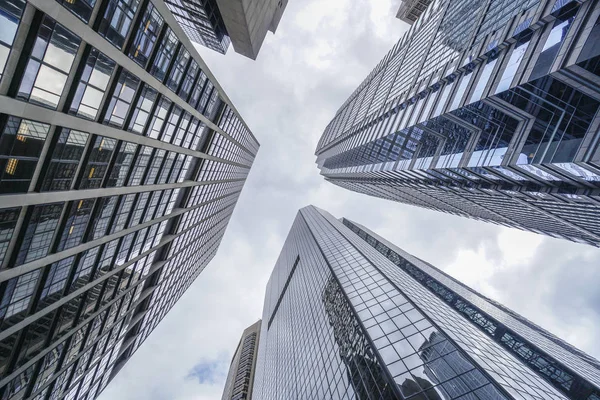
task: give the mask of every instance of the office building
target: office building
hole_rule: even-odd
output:
[[[479,294],[426,262],[407,253],[361,225],[346,219],[337,219],[325,211],[309,206],[299,211],[267,285],[253,394],[255,400],[288,399],[319,399],[503,400],[507,399],[532,400],[600,400],[600,362],[589,356],[507,308]]]
[[[231,42],[236,52],[255,60],[268,31],[275,32],[289,0],[165,0],[167,5],[191,40],[221,53],[225,54]]]
[[[261,319],[243,331],[244,332],[232,359],[225,386],[222,400],[251,400],[256,366],[256,360],[260,335]]]
[[[597,246],[600,242],[600,145],[599,123],[600,87],[599,4],[590,1],[542,0],[489,1],[471,0],[434,0],[399,41],[344,103],[324,131],[317,148],[317,162],[323,176],[332,183],[354,191],[409,204]]]
[[[94,399],[131,356],[208,263],[216,252],[259,145],[162,0],[109,0],[0,0],[0,243],[0,399]]]
[[[396,16],[396,17],[405,22],[412,25],[426,9],[431,3],[431,0],[402,0]]]

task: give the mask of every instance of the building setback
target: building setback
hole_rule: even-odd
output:
[[[317,162],[323,176],[333,184],[369,195],[588,244],[600,246],[600,106],[600,27],[597,23],[600,12],[599,3],[590,1],[532,0],[434,0],[399,41],[340,108],[325,130],[317,147]],[[407,1],[403,7],[422,3]]]
[[[261,319],[249,327],[245,329],[232,359],[225,385],[222,400],[251,400],[252,396],[253,386],[260,335]]]
[[[539,400],[600,400],[600,363],[596,360],[498,303],[486,298],[427,263],[409,254],[355,222],[335,218],[325,211],[309,206],[299,211],[267,285],[253,395],[255,400],[288,399],[339,399],[490,400],[518,399]]]
[[[218,52],[225,54],[231,42],[236,52],[255,60],[268,31],[275,32],[289,0],[164,0],[190,39]]]
[[[215,255],[259,145],[162,0],[0,0],[0,260],[0,399],[95,399]]]

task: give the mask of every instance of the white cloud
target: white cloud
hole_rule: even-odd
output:
[[[261,143],[261,149],[216,257],[104,392],[99,400],[158,399],[180,400],[219,399],[228,363],[244,329],[261,317],[265,285],[298,209],[311,203],[339,217],[344,216],[362,223],[406,250],[459,278],[596,356],[600,354],[595,338],[600,334],[598,313],[600,298],[594,286],[600,276],[595,271],[600,260],[600,250],[353,193],[325,182],[315,165],[314,149],[323,130],[341,104],[395,43],[407,26],[395,18],[397,0],[291,0],[276,34],[267,36],[257,61],[249,60],[231,51],[225,56],[202,49],[201,54]],[[219,384],[201,383],[185,378],[196,364],[206,361],[219,363],[222,372]]]

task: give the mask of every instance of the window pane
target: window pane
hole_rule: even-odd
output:
[[[148,129],[147,136],[153,138],[158,139],[160,133],[166,117],[171,106],[172,102],[166,98],[162,98],[159,103],[155,111],[151,121]]]
[[[67,76],[70,70],[81,41],[78,37],[50,18],[46,16],[40,26],[34,47],[26,68],[25,75],[21,83],[17,97],[52,109],[56,109],[66,81]]]
[[[16,33],[25,5],[25,0],[0,0],[0,27],[2,27],[0,30],[0,77],[1,79]]]
[[[115,62],[94,48],[91,51],[87,59],[84,71],[81,78],[78,88],[70,109],[70,113],[86,118],[95,119],[111,76],[115,67]]]
[[[122,142],[118,151],[114,165],[106,186],[109,187],[114,187],[123,186],[133,160],[138,145],[132,143]]]
[[[155,8],[152,3],[148,3],[148,6],[145,12],[139,28],[130,51],[130,57],[140,65],[145,68],[147,64],[153,48],[157,39],[164,20]]]
[[[12,279],[8,281],[4,289],[0,303],[0,314],[1,324],[0,326],[3,330],[23,320],[26,316],[26,312],[32,299],[34,291],[40,275],[40,270],[36,270]]]
[[[122,48],[126,37],[131,27],[132,21],[139,4],[139,0],[108,0],[107,8],[103,18],[102,18],[98,32],[117,47]]]
[[[49,125],[27,120],[22,120],[15,117],[9,116],[6,124],[0,138],[0,193],[20,193],[27,192],[47,135],[50,129]]]
[[[18,218],[21,208],[6,208],[4,209],[0,209],[0,265],[1,265],[5,257],[8,246],[13,234]]]
[[[166,86],[172,90],[177,92],[179,85],[188,65],[190,58],[190,53],[181,45],[179,53],[176,59],[174,67],[173,67],[169,78],[167,81]]]
[[[52,241],[64,203],[63,202],[50,204],[34,206],[29,222],[17,256],[16,265],[20,265],[46,256],[49,252]]]
[[[83,132],[62,128],[58,142],[52,154],[52,158],[46,171],[46,175],[41,188],[42,191],[50,191],[69,190],[73,181],[78,166],[84,151],[89,135]]]
[[[95,199],[85,199],[71,202],[66,217],[66,221],[58,246],[57,251],[61,251],[79,245],[82,241],[85,230],[90,218]]]
[[[115,139],[106,138],[98,135],[95,139],[93,147],[86,166],[84,172],[80,185],[80,189],[91,189],[101,187],[102,181],[107,171],[110,160],[116,146],[117,142]]]
[[[40,298],[36,307],[36,312],[59,300],[62,298],[62,294],[67,282],[68,277],[75,260],[75,256],[69,257],[51,264]]]
[[[132,74],[125,70],[123,70],[120,75],[108,108],[107,114],[105,118],[104,123],[120,128],[122,127],[132,102],[140,80]]]
[[[171,29],[168,30],[161,43],[153,65],[151,69],[150,68],[150,73],[155,76],[158,80],[162,82],[166,75],[167,70],[174,56],[175,51],[178,43],[178,39]]]
[[[138,134],[143,134],[152,108],[158,96],[158,92],[154,89],[146,84],[145,83],[142,90],[129,125],[129,130]]]

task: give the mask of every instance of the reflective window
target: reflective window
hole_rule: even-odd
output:
[[[161,43],[152,67],[150,73],[162,82],[166,75],[167,70],[173,58],[178,43],[178,39],[171,29],[168,29]]]
[[[204,88],[203,92],[197,107],[196,109],[201,113],[205,115],[205,111],[209,102],[210,97],[212,93],[212,90],[214,86],[211,81],[207,80],[206,84]]]
[[[468,104],[472,103],[481,99],[481,97],[490,78],[496,64],[497,58],[492,59],[494,60],[489,60],[484,67],[479,79]]]
[[[96,119],[97,114],[110,79],[115,67],[115,63],[109,58],[94,48],[93,48],[88,56],[83,73],[70,109],[71,113],[85,118]]]
[[[2,28],[0,31],[0,78],[1,78],[16,34],[25,5],[25,0],[0,0],[0,25]]]
[[[175,63],[172,69],[169,77],[166,83],[167,87],[176,92],[178,88],[182,78],[185,72],[191,57],[189,52],[181,45],[179,53],[175,61]]]
[[[83,199],[85,200],[72,201],[67,212],[65,225],[58,245],[57,251],[61,251],[79,245],[82,241],[85,230],[89,221],[94,204],[95,199]]]
[[[164,21],[162,17],[155,8],[153,4],[149,2],[129,53],[129,56],[141,66],[145,68],[147,64],[154,46],[159,34]]]
[[[118,128],[122,127],[132,102],[140,80],[132,74],[125,70],[122,70],[109,105],[104,122],[110,125]]]
[[[172,102],[165,98],[161,98],[153,115],[148,129],[147,136],[156,139],[158,139],[164,123],[165,119],[172,104]]]
[[[107,171],[110,160],[116,146],[117,142],[115,139],[106,138],[101,136],[96,136],[88,161],[84,170],[81,182],[79,186],[80,189],[91,189],[100,188],[104,177]]]
[[[535,65],[530,75],[529,80],[534,80],[541,77],[549,72],[554,61],[558,53],[562,43],[565,39],[568,33],[570,27],[574,19],[574,16],[566,18],[557,18],[551,31],[544,44],[542,51],[539,55]]]
[[[197,81],[196,86],[195,86],[190,99],[189,102],[190,105],[195,108],[198,106],[198,101],[199,101],[205,85],[207,81],[207,77],[205,73],[201,70]]]
[[[39,299],[36,308],[36,312],[61,299],[63,291],[66,285],[70,272],[75,260],[75,256],[72,256],[56,262],[51,265]]]
[[[90,17],[95,4],[97,0],[56,0],[60,3],[66,8],[85,22],[89,22]]]
[[[50,18],[46,16],[41,25],[21,82],[17,97],[49,108],[56,109],[65,85],[67,77],[72,65],[81,41],[78,37]]]
[[[148,171],[143,184],[154,184],[157,176],[160,169],[165,156],[166,151],[161,149],[156,149],[156,150],[152,159],[152,163]]]
[[[8,208],[0,209],[0,265],[2,264],[16,225],[20,211],[20,208]]]
[[[122,142],[116,155],[116,158],[110,175],[107,182],[107,187],[114,187],[123,186],[133,160],[135,152],[138,146],[135,144],[126,142]]]
[[[9,326],[22,320],[25,316],[24,314],[20,315],[15,318],[10,318],[16,315],[22,313],[27,310],[31,301],[40,274],[40,270],[36,270],[31,272],[9,280],[4,290],[0,304],[0,318],[2,322],[1,326],[3,330]]]
[[[131,186],[135,186],[140,184],[148,165],[152,155],[153,147],[143,146],[140,151],[136,159],[131,175],[130,174],[128,185]]]
[[[175,130],[182,114],[182,108],[176,105],[174,105],[168,118],[163,130],[160,140],[167,143],[170,143],[175,132]]]
[[[529,44],[529,38],[525,41],[519,41],[515,46],[512,52],[508,63],[504,71],[496,89],[495,94],[499,93],[506,90],[510,88],[512,82],[524,56]]]
[[[46,174],[41,189],[43,191],[50,191],[69,190],[75,177],[76,172],[90,134],[65,128],[62,128],[57,144],[53,151],[51,160],[46,170]]]
[[[128,129],[133,132],[139,134],[143,134],[152,108],[158,96],[158,92],[147,84],[143,84],[143,87],[132,116]]]
[[[22,120],[13,116],[9,116],[0,138],[0,193],[20,193],[27,192],[46,138],[51,126],[42,123],[26,120]]]
[[[183,112],[183,117],[182,117],[177,130],[175,138],[173,140],[173,144],[177,146],[181,146],[186,135],[186,133],[190,124],[191,119],[191,115],[187,112]]]
[[[99,254],[100,246],[91,249],[84,252],[79,259],[76,268],[73,279],[69,285],[67,293],[72,293],[82,287],[89,282],[93,267],[96,265],[96,260]]]
[[[102,18],[98,32],[117,47],[122,48],[126,37],[131,27],[132,21],[139,3],[139,0],[108,0],[108,4],[103,18]]]
[[[453,99],[450,107],[448,111],[454,110],[458,108],[464,95],[471,78],[472,72],[469,72],[461,78],[459,85]]]
[[[52,376],[56,372],[56,368],[59,360],[63,353],[65,346],[64,341],[54,348],[42,358],[40,370],[36,378],[35,383],[33,388],[33,392],[34,392],[41,388]]]
[[[178,95],[185,101],[187,101],[189,96],[192,90],[192,87],[200,70],[199,66],[196,61],[192,59],[190,63],[189,67],[180,88]]]
[[[30,218],[27,224],[27,228],[17,256],[16,265],[20,265],[46,256],[50,249],[55,230],[58,225],[59,219],[64,203],[53,203],[55,204],[38,205],[33,207]]]
[[[109,223],[112,216],[118,200],[118,196],[112,196],[110,197],[105,197],[100,199],[98,205],[98,215],[94,219],[93,225],[89,240],[94,240],[100,238],[106,234]]]

